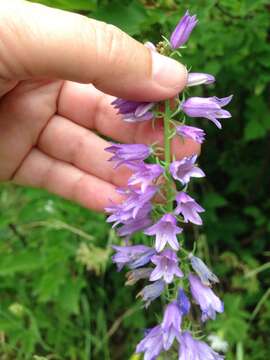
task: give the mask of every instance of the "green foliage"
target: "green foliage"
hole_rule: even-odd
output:
[[[39,0],[44,4],[74,11],[112,23],[142,41],[159,41],[161,34],[168,36],[182,14],[188,8],[200,18],[200,24],[194,32],[184,53],[183,62],[192,65],[193,70],[213,73],[217,79],[217,86],[196,89],[198,95],[235,95],[232,108],[233,118],[224,121],[224,128],[221,132],[205,120],[198,120],[209,134],[200,161],[208,176],[205,181],[194,189],[206,210],[204,217],[205,226],[199,229],[198,253],[211,263],[221,280],[220,292],[225,293],[225,313],[207,325],[208,332],[216,334],[229,343],[227,360],[264,360],[270,358],[269,343],[270,305],[269,259],[270,253],[267,249],[270,235],[268,215],[270,211],[269,176],[270,153],[269,142],[270,119],[269,102],[270,84],[269,1],[265,0],[156,0],[112,0]],[[101,359],[140,359],[133,352],[137,341],[142,335],[142,329],[154,323],[155,319],[140,308],[134,299],[138,289],[124,288],[124,275],[116,272],[110,261],[112,243],[118,241],[104,220],[104,216],[90,212],[75,205],[40,191],[4,185],[0,187],[0,284],[1,294],[0,317],[0,359],[33,359],[37,360],[54,359],[76,360]],[[198,230],[191,228],[186,239],[198,237]],[[215,256],[209,259],[208,247]]]

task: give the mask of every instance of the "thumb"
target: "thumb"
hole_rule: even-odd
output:
[[[114,26],[90,19],[80,15],[54,9],[20,0],[14,0],[7,2],[2,1],[0,7],[0,27],[1,31],[0,56],[0,77],[6,80],[22,80],[34,77],[59,78],[84,83],[92,83],[101,90],[109,94],[129,99],[150,101],[170,98],[183,89],[186,83],[187,71],[185,67],[174,60],[151,51],[143,45],[130,37]]]

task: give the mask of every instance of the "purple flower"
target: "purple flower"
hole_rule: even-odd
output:
[[[105,148],[105,151],[115,154],[108,160],[117,162],[115,167],[117,167],[123,164],[128,164],[131,162],[136,161],[140,161],[144,160],[149,157],[152,151],[150,147],[144,144],[114,144],[109,147]]]
[[[154,281],[158,280],[162,278],[167,283],[171,283],[173,280],[174,276],[181,277],[183,277],[183,272],[179,269],[178,264],[178,258],[174,251],[173,251],[169,249],[166,249],[158,255],[154,255],[151,259],[151,262],[155,264],[157,266],[156,267],[151,274],[150,279],[150,281]]]
[[[126,274],[127,280],[125,284],[126,285],[133,285],[138,281],[142,279],[147,279],[150,277],[152,270],[152,268],[138,268],[140,269],[135,269],[131,271],[130,271]]]
[[[161,328],[162,327],[158,325],[150,330],[151,331],[147,331],[146,335],[143,340],[140,341],[136,348],[136,353],[144,352],[144,360],[155,360],[159,354],[163,351],[163,333]]]
[[[178,305],[176,301],[173,301],[166,307],[163,320],[161,324],[161,327],[163,331],[163,346],[166,351],[171,347],[176,336],[179,340],[181,331],[182,314]]]
[[[201,319],[204,323],[207,319],[212,319],[214,320],[216,316],[216,312],[222,313],[224,310],[224,306],[220,299],[215,295],[211,288],[203,284],[200,279],[196,276],[191,274],[189,277],[190,287],[193,298],[197,302],[201,309],[202,313]]]
[[[126,265],[133,269],[137,267],[143,266],[149,262],[151,258],[155,253],[155,250],[149,247],[142,245],[134,245],[132,246],[113,246],[113,249],[117,251],[112,257],[112,261],[117,264],[118,271],[119,271]]]
[[[179,244],[177,240],[177,236],[176,235],[181,233],[182,232],[181,228],[177,226],[177,221],[175,217],[173,215],[169,214],[165,214],[158,222],[144,231],[145,235],[156,235],[155,246],[157,252],[161,252],[163,250],[167,243],[175,250],[177,251],[179,248]]]
[[[199,143],[203,143],[205,139],[205,132],[201,129],[196,127],[184,125],[179,125],[181,126],[176,126],[176,130],[177,134],[183,137],[190,138]]]
[[[127,236],[129,236],[128,237],[136,232],[143,230],[150,226],[152,224],[152,220],[148,217],[143,217],[145,218],[132,219],[124,223],[121,227],[117,229],[117,234],[122,237]]]
[[[216,119],[221,118],[230,118],[231,116],[230,112],[222,109],[222,107],[228,104],[231,100],[233,96],[232,95],[224,98],[211,97],[207,98],[196,97],[192,97],[183,102],[181,106],[185,114],[191,117],[201,117],[206,118],[214,122],[217,127],[221,129],[222,127],[221,123]]]
[[[187,84],[186,86],[190,87],[199,85],[206,84],[206,85],[211,84],[215,82],[215,77],[212,75],[204,73],[190,73],[188,75],[188,79]]]
[[[159,280],[150,285],[145,286],[138,294],[137,297],[141,296],[142,298],[145,302],[145,307],[147,308],[153,300],[154,300],[159,297],[164,290],[165,286],[165,282],[160,280]]]
[[[190,253],[189,257],[191,264],[191,265],[193,269],[197,274],[199,276],[202,283],[207,286],[211,286],[211,283],[217,283],[220,281],[219,280],[215,274],[211,271],[201,259],[191,254]]]
[[[194,156],[186,157],[179,161],[175,161],[171,163],[170,167],[170,171],[174,179],[179,180],[183,185],[187,184],[190,180],[191,177],[195,177],[200,178],[205,176],[205,174],[200,168],[195,165],[195,163],[197,159],[197,155],[192,155]]]
[[[153,119],[154,115],[153,114],[150,110],[152,109],[155,104],[156,103],[150,102],[141,102],[126,100],[119,98],[118,98],[112,102],[112,104],[117,110],[118,108],[118,114],[121,114],[124,121],[129,122],[138,122],[145,121]]]
[[[177,203],[177,206],[175,210],[175,214],[180,215],[178,214],[182,214],[186,223],[191,222],[198,225],[202,225],[202,220],[198,213],[203,212],[204,210],[194,199],[184,192],[183,191],[179,193],[178,193],[175,199]]]
[[[163,167],[157,164],[146,164],[143,162],[138,163],[140,164],[135,164],[130,166],[131,169],[135,171],[135,172],[130,178],[128,182],[128,185],[132,185],[141,184],[141,188],[142,192],[145,192],[146,188],[153,183],[153,181],[159,177],[164,171]]]
[[[187,315],[189,313],[191,305],[189,300],[184,291],[182,288],[179,288],[177,299],[177,302],[181,312],[183,316]]]
[[[192,16],[189,15],[189,11],[186,11],[185,15],[182,18],[176,27],[171,36],[170,41],[171,46],[174,50],[182,46],[188,39],[193,29],[196,25],[198,21],[196,18],[196,15]]]
[[[222,360],[225,358],[224,357],[217,353],[208,345],[204,342],[197,340],[194,339],[190,333],[191,332],[184,331],[180,337],[179,357],[178,360]]]

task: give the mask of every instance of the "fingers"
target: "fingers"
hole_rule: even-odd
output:
[[[70,163],[78,168],[103,180],[118,186],[125,186],[131,174],[129,170],[123,166],[115,171],[112,162],[107,161],[112,155],[103,150],[110,145],[109,143],[92,132],[80,126],[69,120],[59,116],[54,116],[50,121],[40,137],[37,147],[44,153],[56,159]]]
[[[95,130],[103,135],[111,138],[116,141],[127,143],[142,143],[151,144],[158,141],[161,146],[163,142],[163,129],[162,122],[156,122],[155,127],[152,127],[152,122],[146,122],[134,124],[128,123],[122,120],[121,116],[119,116],[111,104],[113,98],[105,95],[92,86],[67,82],[63,88],[59,100],[58,113],[67,118],[87,128]],[[172,150],[177,158],[182,158],[194,154],[200,154],[200,145],[190,139],[183,139],[176,137],[173,141]]]
[[[48,77],[66,79],[84,83],[94,83],[96,87],[107,93],[128,99],[160,100],[171,97],[182,90],[186,83],[187,77],[187,69],[176,61],[153,52],[115,27],[101,22],[89,19],[80,15],[49,8],[41,5],[29,3],[25,1],[14,0],[7,2],[1,1],[0,8],[1,42],[0,47],[0,74],[3,78],[24,79],[31,77]]]
[[[76,201],[83,206],[98,211],[104,211],[104,207],[108,206],[110,201],[119,202],[121,201],[121,197],[115,192],[115,188],[113,185],[84,172],[71,165],[49,157],[36,149],[33,149],[29,154],[15,175],[13,181],[18,184],[47,189],[49,191],[70,200]]]

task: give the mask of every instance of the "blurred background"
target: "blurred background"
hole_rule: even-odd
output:
[[[158,0],[43,0],[39,3],[76,12],[114,24],[139,40],[158,42],[163,34],[168,36],[186,9],[198,15],[199,25],[194,31],[188,43],[182,62],[191,66],[193,71],[209,72],[217,77],[216,87],[201,87],[192,92],[200,96],[226,96],[233,93],[235,98],[229,108],[234,118],[223,121],[224,127],[222,132],[206,120],[197,120],[208,134],[200,159],[201,166],[207,174],[206,180],[196,183],[194,190],[197,198],[206,210],[203,216],[205,225],[201,228],[188,228],[188,239],[198,239],[198,255],[203,257],[221,279],[220,292],[225,301],[225,313],[207,324],[207,331],[218,344],[225,341],[227,345],[226,360],[270,360],[270,222],[270,109],[270,6],[268,0]],[[143,329],[155,323],[155,310],[159,309],[158,301],[149,311],[144,311],[134,297],[141,287],[124,287],[124,273],[118,273],[111,261],[111,244],[119,241],[106,223],[103,215],[94,213],[42,191],[5,184],[0,187],[0,359],[69,360],[138,360],[142,358],[133,354],[136,344],[143,334]]]

